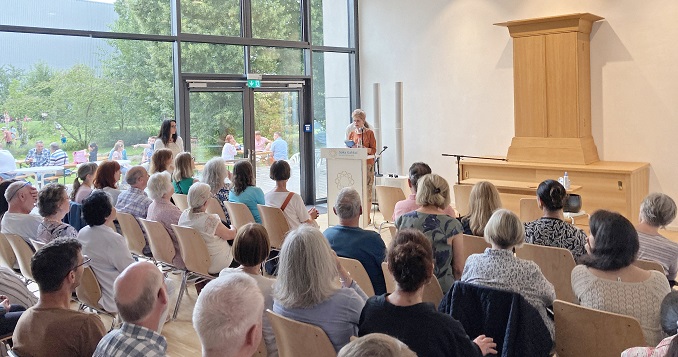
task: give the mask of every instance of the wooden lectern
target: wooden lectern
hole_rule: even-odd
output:
[[[339,191],[347,186],[356,189],[360,195],[362,203],[363,213],[360,220],[360,227],[367,227],[369,219],[369,213],[371,209],[371,192],[367,192],[367,183],[366,179],[367,165],[366,160],[375,156],[367,155],[367,148],[321,148],[321,157],[326,159],[327,171],[327,186],[328,226],[339,225],[339,219],[333,210]]]

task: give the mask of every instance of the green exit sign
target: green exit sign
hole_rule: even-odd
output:
[[[249,79],[247,82],[247,86],[250,88],[257,88],[261,87],[261,81],[256,79]]]

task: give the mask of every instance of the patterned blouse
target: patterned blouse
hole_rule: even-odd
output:
[[[554,322],[547,314],[546,308],[552,305],[556,297],[553,285],[545,278],[537,264],[531,261],[518,258],[510,250],[486,248],[485,252],[481,254],[473,254],[467,258],[462,276],[461,281],[493,288],[507,290],[521,294],[540,314],[553,339],[554,336]]]
[[[48,243],[55,239],[60,238],[77,238],[78,232],[76,229],[68,224],[62,222],[46,221],[43,220],[38,227],[37,233],[36,240],[44,243]]]
[[[570,250],[575,260],[585,254],[585,247],[587,235],[584,231],[558,218],[543,217],[534,221],[525,223],[525,242],[539,245],[563,248]]]
[[[223,211],[226,218],[226,222],[229,228],[231,224],[229,214],[226,207],[223,202],[228,201],[229,191],[228,187],[224,186],[212,197],[216,198],[220,205]]]

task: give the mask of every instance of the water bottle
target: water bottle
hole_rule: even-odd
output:
[[[565,171],[563,178],[563,185],[566,190],[569,189],[570,189],[570,182],[567,171],[566,173]]]

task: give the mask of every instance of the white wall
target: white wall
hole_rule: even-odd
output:
[[[381,83],[383,145],[394,146],[394,82],[404,81],[404,135],[405,167],[415,161],[425,161],[451,182],[457,180],[454,159],[441,157],[441,153],[505,156],[513,136],[513,95],[512,42],[507,29],[492,24],[506,21],[587,12],[606,18],[594,25],[591,37],[592,130],[601,160],[651,162],[650,191],[661,191],[678,200],[678,167],[675,156],[678,151],[678,48],[678,25],[674,22],[678,9],[678,0],[639,1],[635,0],[422,0],[362,0],[359,7],[360,29],[361,101],[369,117],[372,112],[372,87],[375,82]],[[385,153],[385,173],[395,170],[395,150]]]

